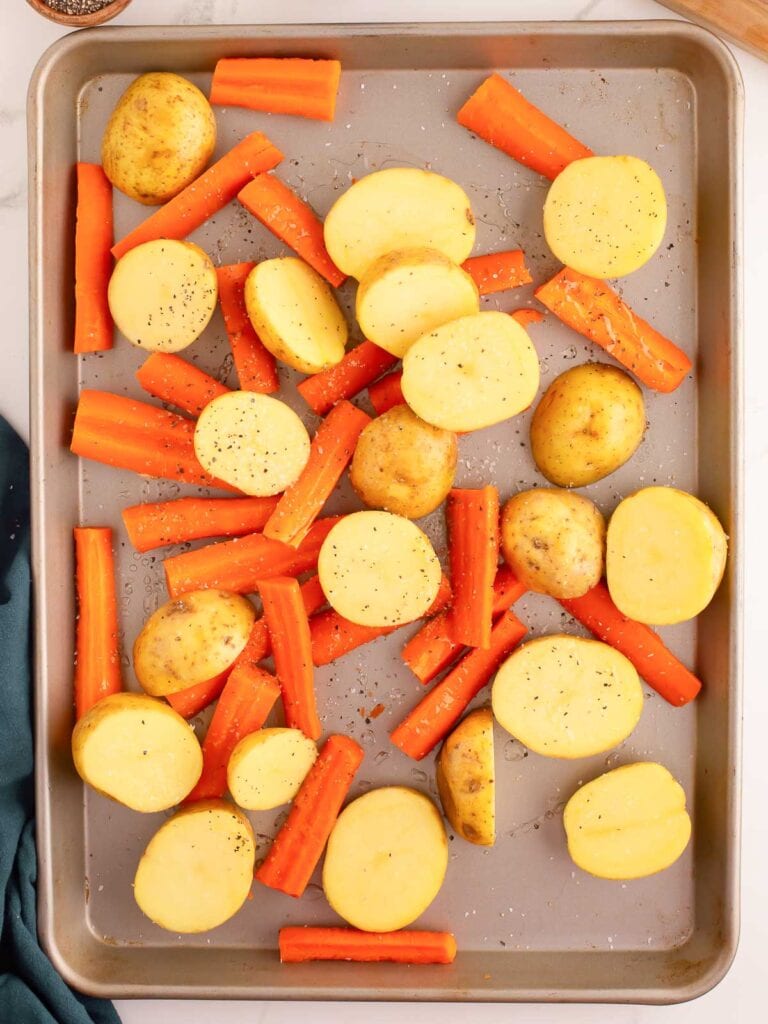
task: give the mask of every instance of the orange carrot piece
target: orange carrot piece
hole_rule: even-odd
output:
[[[112,547],[112,530],[107,527],[79,527],[74,530],[78,611],[76,633],[76,657],[74,681],[74,700],[77,720],[101,699],[122,689],[114,562]]]
[[[526,628],[511,611],[506,611],[494,625],[491,636],[491,646],[487,649],[477,648],[467,653],[449,673],[423,698],[390,735],[391,741],[409,757],[419,760],[428,754],[452,729],[472,700],[489,681],[505,658],[526,634]]]
[[[181,192],[146,219],[112,248],[112,254],[118,259],[135,246],[148,241],[162,238],[183,239],[230,202],[252,177],[275,167],[283,158],[283,154],[261,132],[253,132],[244,138]]]
[[[256,591],[258,581],[277,575],[298,575],[316,567],[319,551],[323,541],[332,527],[341,517],[336,516],[317,520],[310,529],[304,541],[296,549],[257,533],[207,546],[167,558],[164,563],[168,592],[174,598],[192,590],[207,588],[223,589],[239,593],[251,593]]]
[[[387,374],[369,386],[368,391],[369,399],[377,415],[382,415],[390,409],[405,402],[401,385],[403,375],[401,370]]]
[[[136,373],[136,378],[143,389],[155,398],[173,405],[191,416],[197,417],[206,405],[215,398],[229,392],[229,388],[186,360],[175,354],[155,352],[148,357]]]
[[[219,301],[241,389],[270,394],[280,389],[275,357],[266,349],[253,327],[247,312],[244,296],[245,279],[256,264],[251,261],[217,267]]]
[[[481,489],[451,489],[446,506],[453,601],[451,612],[451,635],[454,640],[466,646],[488,648],[490,644],[495,580],[499,556],[499,497],[496,487],[488,486]]]
[[[196,715],[219,697],[229,677],[231,671],[231,667],[211,679],[171,694],[166,695],[166,700],[182,717],[189,718]]]
[[[113,241],[112,187],[100,164],[78,163],[76,168],[77,186],[77,203],[75,245],[75,308],[74,353],[86,353],[110,350],[113,345],[113,323],[107,299],[108,287],[113,265],[113,259],[110,251]]]
[[[279,497],[207,498],[189,497],[162,502],[134,505],[123,510],[122,518],[133,547],[141,553],[160,547],[206,538],[242,536],[262,529],[277,505]]]
[[[327,121],[333,121],[341,73],[340,61],[327,59],[283,58],[222,58],[216,64],[211,85],[210,102],[217,105],[236,106],[272,113],[294,115]]]
[[[200,779],[182,803],[224,796],[227,786],[227,767],[230,756],[240,740],[263,726],[280,694],[280,689],[274,677],[263,669],[247,665],[239,665],[234,668],[222,690],[203,742],[203,768]]]
[[[287,488],[263,529],[264,536],[294,546],[300,544],[331,494],[352,457],[360,433],[371,420],[367,414],[347,401],[342,401],[333,408],[319,427],[312,442],[309,459],[299,478]]]
[[[531,324],[536,323],[541,323],[544,319],[544,314],[535,309],[527,307],[521,307],[510,314],[521,326],[526,327]]]
[[[568,326],[597,344],[638,377],[648,387],[668,394],[677,388],[692,368],[692,362],[685,353],[635,313],[604,281],[587,277],[565,267],[548,282],[536,289],[535,297]]]
[[[238,199],[245,208],[333,286],[338,287],[346,280],[346,276],[336,267],[326,249],[322,223],[310,206],[276,176],[267,173],[255,176],[238,194]]]
[[[371,342],[366,340],[345,354],[341,362],[330,368],[308,377],[297,385],[297,389],[309,406],[320,415],[325,415],[337,401],[352,398],[397,362],[397,358]]]
[[[410,930],[384,933],[365,932],[350,928],[305,926],[281,928],[279,934],[279,950],[281,963],[298,963],[315,960],[326,961],[385,962],[411,964],[449,964],[455,960],[457,949],[455,937],[451,933]]]
[[[332,735],[328,739],[297,793],[286,821],[276,836],[265,859],[255,874],[256,879],[269,887],[298,898],[303,894],[319,861],[355,774],[364,757],[363,749],[351,738],[341,735]]]
[[[458,112],[457,119],[460,124],[516,160],[551,179],[555,178],[566,166],[575,160],[591,156],[593,152],[532,104],[515,88],[498,74],[491,74],[470,97]]]
[[[299,729],[311,739],[316,740],[321,736],[322,730],[317,711],[309,623],[298,581],[289,577],[276,577],[259,582],[258,588],[263,607],[263,614],[269,633],[277,676],[282,693],[286,722],[289,727]]]
[[[580,598],[561,599],[562,606],[600,640],[610,645],[627,657],[647,683],[672,705],[679,707],[688,703],[696,697],[702,685],[699,679],[672,654],[657,633],[648,627],[623,615],[615,605],[605,584],[601,582]]]
[[[473,278],[481,295],[492,294],[509,289],[513,289],[532,282],[532,278],[526,266],[523,250],[511,250],[496,253],[471,257],[462,264],[462,268]]]

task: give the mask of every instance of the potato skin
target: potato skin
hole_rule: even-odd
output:
[[[581,487],[606,477],[628,461],[641,443],[646,424],[644,403],[641,389],[623,370],[607,364],[592,363],[576,366],[557,377],[545,391],[533,415],[530,432],[531,452],[538,468],[551,483],[561,487]]]
[[[436,765],[436,783],[445,815],[456,832],[469,842],[476,845],[491,846],[495,841],[495,806],[493,724],[493,716],[490,708],[479,708],[467,715],[447,738],[442,746]]]
[[[452,486],[457,463],[458,447],[455,433],[427,424],[403,404],[394,407],[368,424],[360,435],[350,467],[350,481],[361,499],[369,508],[382,509],[415,520],[435,510],[445,498]]]
[[[177,194],[202,173],[213,153],[216,141],[216,124],[213,112],[205,96],[195,85],[178,75],[165,72],[153,72],[139,76],[122,95],[112,113],[103,136],[101,158],[105,173],[115,188],[146,206],[162,204]]]
[[[581,596],[598,583],[603,574],[606,526],[603,516],[592,502],[580,495],[553,488],[537,488],[514,495],[503,507],[501,522],[501,545],[504,558],[520,580],[528,589],[555,597],[571,598]]]

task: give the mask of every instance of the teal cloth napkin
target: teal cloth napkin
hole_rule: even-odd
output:
[[[27,446],[0,416],[0,657],[2,664],[0,727],[0,1022],[11,1024],[121,1024],[112,1004],[73,993],[62,980],[39,945],[36,924],[36,883],[37,865],[34,829],[33,734],[32,730],[30,660],[29,471]]]

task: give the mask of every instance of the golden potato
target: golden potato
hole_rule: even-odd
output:
[[[614,472],[632,456],[641,442],[646,424],[644,403],[641,389],[624,371],[611,365],[595,363],[576,366],[557,377],[549,386],[539,402],[532,418],[530,433],[531,451],[539,470],[552,483],[562,487],[579,487],[588,485]]]
[[[153,72],[139,76],[125,91],[114,108],[103,136],[101,158],[104,171],[114,187],[143,204],[154,205],[165,203],[198,177],[205,168],[213,153],[216,141],[216,121],[209,102],[200,90],[185,78],[169,72]]]
[[[605,522],[602,515],[593,503],[580,495],[553,488],[538,488],[516,494],[503,507],[501,522],[501,545],[504,558],[518,578],[528,589],[555,597],[569,598],[581,596],[598,583],[603,574],[605,539]]]
[[[469,842],[477,845],[492,846],[495,841],[495,787],[493,715],[489,708],[480,708],[469,713],[445,740],[436,763],[436,781],[445,816],[457,833]]]
[[[268,728],[258,730],[244,737],[233,750],[227,766],[227,784],[232,797],[238,806],[247,810],[270,810],[292,801],[317,757],[317,745],[297,728]]]
[[[456,468],[458,449],[456,434],[426,423],[402,403],[392,408],[366,426],[359,437],[350,468],[350,480],[361,500],[371,508],[385,510],[412,519],[421,518],[436,509],[445,498],[452,486]]]

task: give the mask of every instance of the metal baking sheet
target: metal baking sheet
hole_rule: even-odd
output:
[[[31,301],[40,933],[57,967],[78,989],[107,996],[343,999],[676,1001],[702,994],[727,971],[737,939],[741,583],[739,277],[741,85],[734,61],[713,35],[679,22],[414,26],[106,28],[65,37],[41,59],[30,89]],[[148,480],[75,459],[66,450],[73,410],[82,385],[140,395],[133,374],[142,356],[122,339],[110,353],[82,358],[72,356],[73,163],[96,159],[107,114],[126,84],[139,72],[161,69],[179,71],[205,88],[217,57],[262,54],[335,56],[345,65],[337,117],[331,125],[234,109],[217,111],[220,151],[258,127],[288,154],[278,172],[322,213],[354,178],[388,165],[426,166],[456,179],[468,190],[479,224],[476,252],[522,246],[538,283],[557,269],[542,239],[540,214],[547,183],[457,126],[453,113],[490,69],[499,70],[597,152],[637,153],[657,167],[669,197],[669,222],[663,245],[651,263],[619,284],[629,303],[693,355],[697,373],[672,396],[647,394],[648,434],[638,454],[613,476],[585,490],[607,514],[628,491],[656,482],[694,490],[714,507],[732,538],[725,585],[699,622],[663,631],[671,646],[704,676],[704,693],[692,707],[674,710],[647,688],[643,720],[628,741],[608,755],[569,763],[537,758],[497,728],[498,842],[494,849],[477,848],[451,836],[448,881],[420,924],[455,931],[461,952],[451,968],[328,964],[280,966],[274,945],[281,923],[336,923],[315,879],[301,903],[259,886],[237,917],[211,933],[192,938],[165,933],[140,915],[130,885],[141,850],[164,816],[135,814],[82,787],[70,759],[73,596],[72,525],[109,524],[116,529],[126,678],[133,687],[130,646],[143,618],[165,599],[159,556],[134,554],[121,527],[119,510],[129,503],[181,494],[179,485]],[[624,884],[596,880],[575,869],[566,852],[561,810],[574,788],[608,768],[640,758],[659,759],[682,781],[695,817],[695,840],[677,864],[659,876]],[[405,783],[435,796],[432,759],[415,765],[390,745],[386,734],[423,693],[398,656],[405,630],[316,673],[324,726],[354,735],[367,752],[352,795],[381,784]],[[497,483],[503,496],[540,481],[527,451],[527,415],[462,440],[457,484]],[[266,258],[282,251],[277,241],[234,202],[192,236],[218,262]],[[531,330],[541,360],[543,389],[560,371],[601,353],[550,316]],[[231,365],[220,316],[186,354],[226,380]],[[574,627],[554,601],[525,597],[516,608],[535,634]],[[147,212],[116,193],[117,238]],[[488,308],[512,309],[531,301],[531,287],[483,300]],[[253,815],[262,855],[282,815]],[[305,414],[291,373],[284,373],[284,396]],[[424,524],[444,555],[440,514]],[[332,507],[352,508],[352,496],[342,488]],[[364,713],[380,702],[387,710],[374,721]]]

